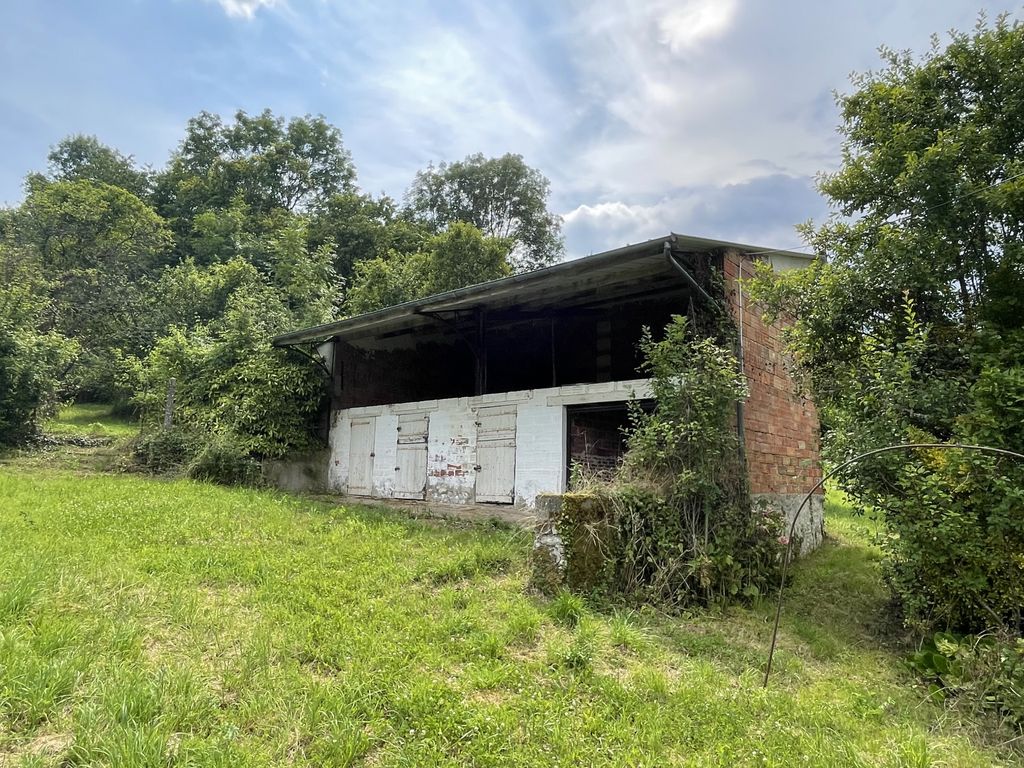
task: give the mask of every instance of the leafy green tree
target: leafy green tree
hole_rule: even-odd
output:
[[[550,183],[539,171],[528,166],[520,155],[507,154],[497,158],[486,158],[479,152],[460,161],[429,168],[418,173],[406,197],[406,207],[412,217],[425,221],[438,232],[458,221],[472,224],[487,236],[502,239],[509,244],[508,260],[516,272],[544,267],[558,260],[564,252],[560,218],[547,210]]]
[[[266,110],[257,117],[238,111],[232,123],[225,123],[219,116],[204,112],[189,121],[185,137],[165,172],[158,176],[155,195],[158,210],[174,223],[177,231],[187,238],[196,217],[203,212],[227,210],[240,199],[256,219],[278,210],[297,211],[315,208],[334,195],[354,189],[355,172],[348,152],[343,146],[340,132],[321,117],[307,116],[286,121]]]
[[[178,328],[189,332],[198,326],[208,324],[224,314],[227,308],[230,296],[239,288],[259,283],[262,275],[252,264],[239,256],[224,263],[201,267],[192,259],[163,271],[153,293],[162,299],[154,308],[156,326],[165,329]]]
[[[315,427],[325,393],[322,371],[300,354],[271,346],[272,337],[288,329],[327,322],[335,317],[340,287],[334,271],[330,242],[314,250],[308,250],[305,220],[292,216],[279,232],[262,244],[269,268],[265,273],[240,254],[227,262],[200,266],[191,259],[164,272],[156,292],[162,297],[160,319],[169,329],[141,364],[141,394],[137,399],[151,428],[159,425],[168,379],[177,379],[176,420],[184,432],[218,435],[222,448],[263,457],[304,449],[315,442]]]
[[[353,314],[368,312],[418,298],[496,279],[512,274],[507,260],[508,244],[504,240],[484,236],[475,226],[456,222],[445,231],[428,239],[421,251],[407,255],[392,251],[386,256],[357,262],[351,286],[346,297],[346,309]]]
[[[125,189],[89,179],[50,182],[38,177],[31,180],[28,198],[15,214],[10,230],[14,241],[37,255],[40,268],[46,276],[49,296],[42,328],[76,340],[81,350],[76,365],[65,372],[65,387],[87,397],[126,405],[122,387],[115,386],[125,356],[145,354],[161,330],[151,323],[151,286],[165,262],[171,246],[171,234],[163,221],[147,204]]]
[[[304,220],[296,219],[278,233],[269,243],[272,262],[271,279],[280,294],[291,317],[291,322],[298,326],[309,326],[327,322],[335,318],[341,298],[342,287],[334,267],[334,246],[330,240],[312,250],[307,245],[307,226]]]
[[[37,430],[39,418],[51,410],[61,393],[61,377],[73,362],[77,353],[77,344],[55,331],[41,331],[50,301],[46,282],[42,276],[37,257],[29,251],[0,241],[0,446],[22,442]]]
[[[115,348],[134,354],[148,349],[157,331],[147,321],[149,283],[165,262],[171,243],[171,234],[163,221],[146,203],[120,187],[89,180],[49,182],[36,179],[24,204],[17,213],[13,229],[16,242],[38,254],[40,266],[47,276],[51,298],[46,327],[80,341],[86,361],[107,359]]]
[[[49,178],[54,181],[73,181],[88,180],[116,186],[145,200],[151,191],[152,175],[148,170],[139,168],[131,156],[126,156],[114,149],[103,144],[94,136],[74,135],[61,140],[49,154]]]
[[[356,263],[367,259],[385,258],[389,252],[412,253],[417,252],[432,233],[428,227],[401,216],[395,202],[387,196],[376,198],[354,192],[347,192],[333,196],[312,213],[309,230],[310,248],[316,248],[328,243],[333,243],[335,269],[342,279],[351,279]]]
[[[143,365],[141,391],[137,399],[149,428],[159,428],[168,379],[176,379],[175,419],[179,429],[186,432],[220,436],[244,452],[261,457],[274,457],[315,445],[315,423],[326,393],[321,372],[307,359],[290,350],[272,347],[272,337],[296,325],[281,293],[270,284],[266,277],[253,270],[228,294],[223,312],[211,321],[186,328],[175,326],[156,343]],[[242,262],[234,262],[235,269],[243,275]],[[218,265],[210,270],[224,272],[227,265]]]
[[[883,50],[884,68],[854,77],[855,92],[842,98],[843,167],[821,178],[820,187],[836,211],[824,225],[804,228],[810,244],[825,257],[805,272],[774,278],[765,273],[750,288],[776,314],[796,319],[788,335],[797,363],[821,410],[828,453],[834,460],[893,441],[978,440],[1022,452],[1021,432],[1009,414],[1020,412],[1024,343],[1024,26],[1000,18],[992,27],[982,21],[972,34],[954,33],[945,49],[937,41],[922,59]],[[912,619],[978,630],[996,620],[1019,626],[1022,605],[1020,591],[1007,589],[1006,575],[1024,584],[1024,511],[1018,490],[1024,481],[1021,469],[1003,465],[997,473],[988,459],[907,457],[891,454],[861,466],[844,485],[856,499],[884,510],[896,535],[888,540],[888,578]],[[993,505],[1011,505],[996,514]]]

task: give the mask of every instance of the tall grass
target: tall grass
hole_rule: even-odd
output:
[[[769,607],[671,618],[651,611],[610,613],[573,595],[546,601],[526,593],[528,543],[518,531],[410,519],[400,513],[334,506],[267,492],[129,477],[43,473],[0,466],[0,765],[220,766],[319,765],[478,766],[617,765],[986,766],[1009,762],[923,697],[870,628],[883,597],[874,584],[877,557],[848,522],[842,536],[799,565],[783,627],[778,676],[767,692],[759,687]]]
[[[130,436],[138,433],[138,425],[128,419],[114,414],[110,405],[85,403],[83,404],[72,404],[62,407],[56,416],[45,424],[43,428],[45,432],[54,435],[90,437],[105,437],[116,438]]]

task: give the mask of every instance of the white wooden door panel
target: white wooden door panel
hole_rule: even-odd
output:
[[[405,499],[424,499],[426,489],[428,449],[427,445],[429,418],[426,413],[400,415],[398,424],[396,472],[394,497]]]
[[[475,498],[477,502],[501,503],[510,504],[514,502],[515,494],[516,408],[513,404],[481,408],[477,414],[477,450]]]
[[[478,440],[514,439],[516,432],[516,405],[504,405],[480,408],[477,413],[477,436]]]
[[[375,418],[352,419],[351,426],[349,460],[349,473],[348,492],[353,495],[371,496],[372,490],[375,426]]]

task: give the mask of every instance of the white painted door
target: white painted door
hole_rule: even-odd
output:
[[[352,420],[351,425],[349,461],[349,472],[348,493],[355,495],[368,496],[372,495],[375,425],[375,418],[361,418]]]
[[[400,414],[398,423],[396,474],[394,497],[405,499],[424,499],[426,487],[428,446],[427,447],[429,419],[428,413]]]
[[[476,502],[514,503],[515,487],[516,407],[512,405],[480,408],[477,414]]]

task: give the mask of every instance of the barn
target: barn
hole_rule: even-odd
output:
[[[505,520],[530,518],[538,495],[564,492],[574,471],[601,472],[613,467],[622,453],[628,401],[643,403],[650,397],[648,382],[638,375],[638,342],[645,327],[658,331],[677,313],[692,316],[723,307],[732,313],[740,332],[738,352],[751,389],[747,402],[737,404],[737,420],[753,493],[790,512],[819,476],[818,423],[814,405],[800,394],[787,372],[778,327],[763,323],[760,310],[747,301],[737,277],[748,276],[757,260],[780,270],[798,269],[810,263],[808,255],[703,238],[674,234],[566,262],[547,268],[412,301],[386,309],[284,334],[274,344],[316,348],[332,377],[327,484],[332,491],[357,497],[404,500],[441,506],[482,505]],[[820,497],[801,532],[812,547],[820,536]]]

